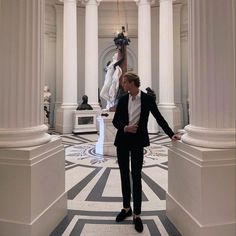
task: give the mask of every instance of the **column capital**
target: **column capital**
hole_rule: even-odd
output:
[[[156,0],[134,0],[135,3],[136,1],[137,6],[144,5],[149,5],[154,4]]]
[[[77,3],[78,0],[59,0],[60,2],[65,3]]]
[[[102,0],[80,0],[80,2],[86,6],[87,5],[94,5],[98,6]]]
[[[177,0],[159,0],[160,4],[162,2],[167,2],[165,1],[171,2],[175,2]]]

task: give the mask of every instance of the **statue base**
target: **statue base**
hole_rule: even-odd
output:
[[[111,156],[115,157],[116,155],[116,149],[114,145],[114,141],[116,133],[116,130],[113,125],[112,122],[114,116],[114,112],[106,112],[97,118],[99,122],[99,136],[98,141],[96,144],[96,153],[99,154],[107,156]]]
[[[97,111],[93,110],[77,110],[75,111],[74,112],[74,119],[73,117],[74,122],[73,125],[74,123],[73,133],[82,133],[97,132],[96,121]]]

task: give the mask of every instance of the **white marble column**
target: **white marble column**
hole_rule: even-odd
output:
[[[188,11],[188,7],[187,3],[183,3],[180,11],[181,13],[181,30],[180,35],[181,41],[180,39],[180,44],[181,52],[180,50],[181,59],[180,63],[181,67],[181,99],[183,112],[182,121],[183,127],[189,124],[189,105],[188,100],[189,102],[188,87],[188,37]]]
[[[56,12],[56,90],[55,99],[54,120],[54,124],[56,124],[56,112],[60,107],[62,103],[62,93],[63,73],[63,5],[60,4],[59,6],[59,4],[55,6]]]
[[[189,83],[190,105],[190,124],[185,127],[187,133],[182,138],[182,142],[175,142],[169,151],[168,172],[167,215],[183,235],[200,236],[219,236],[223,235],[227,236],[236,235],[236,167],[236,126],[235,122],[236,118],[235,71],[236,67],[235,54],[235,0],[226,1],[216,0],[188,0],[189,20]]]
[[[140,77],[141,81],[141,89],[145,91],[146,88],[152,86],[152,82],[151,63],[151,1],[149,0],[138,0],[136,2],[138,6],[138,73]]]
[[[63,0],[64,5],[63,18],[63,72],[62,95],[62,102],[61,107],[57,110],[56,125],[56,131],[63,133],[71,133],[73,129],[73,117],[74,111],[77,107],[77,9],[76,5],[77,1],[75,0]]]
[[[224,3],[218,0],[214,4],[212,0],[204,2],[199,0],[195,3],[191,2],[190,15],[191,13],[191,34],[189,39],[191,44],[189,67],[190,76],[189,85],[190,107],[190,125],[185,127],[187,134],[183,136],[183,142],[193,145],[204,147],[217,148],[235,148],[235,106],[235,55],[232,47],[236,48],[233,39],[234,36],[232,14],[228,8],[232,5],[234,1],[229,0]],[[219,16],[210,10],[208,18],[203,8],[212,7],[218,12],[219,11]],[[230,33],[227,31],[231,26],[232,32]],[[219,17],[224,15],[224,20]],[[229,15],[223,13],[229,11]],[[220,6],[222,6],[222,13],[220,10]],[[196,13],[200,15],[195,16]],[[216,30],[217,28],[222,30]],[[213,25],[213,20],[215,21]]]
[[[22,147],[39,145],[50,141],[50,136],[46,133],[48,128],[44,125],[43,100],[43,92],[44,84],[41,78],[44,75],[43,70],[43,59],[39,53],[43,48],[43,41],[41,28],[39,26],[41,18],[36,16],[40,13],[40,3],[31,2],[25,0],[21,3],[17,3],[2,1],[1,6],[1,38],[0,49],[1,53],[0,60],[0,69],[1,73],[0,80],[0,138],[0,147]],[[12,18],[7,15],[11,10],[11,6],[15,14]],[[30,10],[24,9],[25,6],[29,6]],[[29,15],[31,10],[34,15]],[[31,21],[31,17],[34,17],[34,21]],[[14,6],[15,3],[19,9]],[[18,20],[19,24],[15,24]]]
[[[0,201],[0,235],[14,236],[49,235],[56,226],[66,215],[65,172],[65,163],[64,150],[60,138],[54,137],[47,134],[47,126],[43,125],[43,89],[44,85],[43,60],[44,22],[45,0],[24,0],[18,1],[0,0],[0,73],[0,184],[1,188]],[[54,191],[49,191],[52,187]]]
[[[183,106],[181,97],[182,91],[181,86],[182,82],[181,67],[181,14],[182,4],[178,3],[174,4],[173,5],[173,65],[174,85],[174,98],[175,104],[178,108],[180,113],[180,128],[183,128]]]
[[[88,96],[89,102],[95,110],[100,110],[100,108],[98,102],[98,7],[99,1],[95,0],[86,0],[84,1],[85,7],[85,62],[85,94]]]
[[[151,0],[136,0],[136,4],[138,5],[138,75],[140,76],[141,82],[141,88],[144,92],[147,87],[148,87],[152,88],[152,84],[151,55]],[[148,125],[148,130],[150,133],[154,133],[158,131],[157,124],[152,115],[150,115]]]
[[[159,39],[159,108],[161,112],[173,130],[176,131],[181,127],[180,117],[180,113],[179,108],[175,105],[174,94],[174,72],[173,37],[173,11],[172,0],[160,0],[160,4]]]

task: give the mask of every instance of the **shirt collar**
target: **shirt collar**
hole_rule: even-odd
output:
[[[139,91],[137,95],[134,97],[136,97],[140,98],[141,96],[141,90],[139,88]],[[132,96],[129,92],[129,98],[132,98]]]

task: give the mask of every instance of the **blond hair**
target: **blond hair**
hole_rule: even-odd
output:
[[[122,76],[125,77],[128,81],[129,83],[134,82],[134,84],[136,87],[140,87],[140,79],[138,75],[132,72],[127,72]]]

